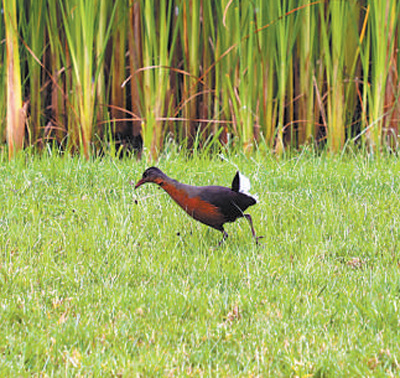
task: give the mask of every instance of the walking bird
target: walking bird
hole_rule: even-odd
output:
[[[223,238],[220,244],[229,236],[224,229],[224,224],[228,222],[234,222],[237,218],[244,217],[248,220],[251,228],[252,234],[258,245],[258,241],[261,237],[256,235],[250,214],[243,213],[247,208],[256,204],[256,198],[249,194],[250,184],[249,179],[237,171],[230,188],[219,186],[193,186],[181,183],[169,177],[156,167],[151,167],[145,170],[141,179],[136,183],[135,188],[136,189],[145,183],[155,183],[165,190],[175,202],[193,218],[223,233]]]

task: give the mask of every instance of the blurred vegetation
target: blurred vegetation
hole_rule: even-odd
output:
[[[385,149],[397,150],[400,118],[399,93],[399,23],[400,3],[395,0],[371,0],[315,1],[303,0],[255,1],[223,0],[217,2],[196,0],[61,0],[56,2],[41,0],[3,0],[0,24],[0,130],[3,144],[7,142],[10,156],[24,145],[32,145],[40,149],[49,142],[72,152],[78,151],[88,157],[93,150],[115,142],[117,148],[140,151],[144,148],[155,158],[170,140],[189,148],[203,148],[211,145],[237,147],[249,153],[257,145],[280,154],[286,149],[309,144],[325,148],[334,153],[342,150],[346,143],[359,144],[376,152]]]

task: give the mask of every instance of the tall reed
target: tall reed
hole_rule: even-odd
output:
[[[127,95],[126,94],[126,87],[122,85],[126,77],[126,56],[127,36],[126,32],[128,19],[126,16],[128,9],[126,2],[121,2],[116,11],[116,23],[111,38],[110,71],[113,72],[113,79],[110,85],[110,102],[112,105],[110,111],[113,124],[113,133],[118,137],[122,134],[127,126],[125,121],[120,121],[126,118],[127,114],[122,110],[126,108]],[[98,49],[104,48],[104,42],[97,44]]]
[[[369,51],[369,55],[367,59],[364,58],[364,68],[367,69],[366,65],[370,63],[370,85],[367,89],[368,116],[367,135],[369,144],[374,151],[379,151],[388,135],[397,139],[398,129],[393,136],[391,129],[387,127],[388,116],[397,106],[399,88],[397,83],[392,81],[398,74],[398,67],[396,56],[399,45],[398,19],[400,15],[400,4],[394,0],[389,0],[385,2],[377,0],[370,0],[369,4],[370,8],[370,20],[368,29]],[[389,98],[385,95],[388,90],[393,91],[393,95]],[[395,69],[396,74],[388,76]],[[392,103],[386,104],[387,99]],[[391,81],[387,81],[390,76]]]
[[[23,147],[24,141],[26,113],[26,107],[23,109],[22,96],[21,73],[21,66],[19,50],[19,35],[17,21],[17,7],[16,0],[3,0],[3,8],[5,24],[5,34],[6,38],[5,42],[7,51],[6,58],[7,98],[6,104],[7,120],[7,139],[9,151],[9,158],[13,157],[17,151]]]
[[[26,99],[30,104],[30,112],[28,132],[29,142],[31,144],[35,143],[40,137],[40,131],[43,127],[44,119],[44,105],[42,90],[43,81],[42,76],[43,70],[42,66],[45,62],[43,55],[45,52],[45,28],[46,2],[43,0],[31,0],[27,2],[25,10],[20,12],[20,20],[21,32],[25,45],[29,50],[26,56],[27,60],[25,77],[27,78],[26,86],[29,88],[29,94],[33,94]]]
[[[176,35],[179,22],[174,21],[174,13],[173,2],[164,0],[159,1],[149,0],[142,0],[141,3],[142,16],[141,20],[142,28],[142,56],[144,69],[142,73],[143,77],[142,82],[142,87],[140,91],[143,118],[142,129],[144,145],[149,150],[152,157],[156,157],[162,148],[162,142],[166,131],[165,124],[165,117],[167,117],[173,98],[170,89],[171,62],[175,49]],[[157,12],[153,11],[157,8]]]
[[[130,3],[129,12],[128,41],[129,62],[130,82],[130,91],[131,97],[130,106],[132,117],[132,132],[131,136],[135,144],[134,146],[139,152],[139,157],[141,153],[141,145],[142,139],[141,135],[142,131],[141,112],[140,88],[142,87],[142,76],[139,72],[142,60],[141,25],[140,18],[141,14],[140,1],[136,0]]]
[[[68,105],[69,81],[66,75],[70,72],[66,70],[65,65],[69,62],[65,47],[65,37],[62,31],[62,19],[59,2],[47,2],[46,22],[48,39],[47,55],[49,68],[47,73],[48,75],[49,85],[47,88],[47,94],[50,99],[47,103],[48,115],[46,122],[46,127],[43,136],[44,141],[55,143],[59,145],[65,144],[65,139],[67,135],[72,139],[72,132],[68,135],[68,111],[72,108]]]
[[[298,100],[296,105],[297,109],[297,120],[296,118],[298,133],[298,140],[299,145],[313,143],[316,139],[318,131],[317,120],[315,116],[314,105],[314,83],[313,78],[315,74],[316,67],[317,47],[317,38],[318,10],[316,6],[307,6],[308,0],[303,0],[301,5],[306,6],[299,14],[299,28],[298,39],[296,45],[296,57],[298,60],[297,68],[295,77],[296,89],[295,95]]]

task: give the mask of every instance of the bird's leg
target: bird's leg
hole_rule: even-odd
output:
[[[218,246],[222,246],[220,245],[226,240],[224,239],[228,238],[228,233],[224,230],[222,230],[223,234],[223,238],[222,239],[219,243]]]
[[[244,214],[244,216],[249,222],[251,228],[252,234],[256,242],[256,244],[259,244],[259,239],[263,238],[265,236],[256,236],[256,235],[253,224],[252,219],[250,214]]]

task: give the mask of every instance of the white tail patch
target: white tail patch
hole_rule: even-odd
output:
[[[239,192],[240,192],[249,196],[253,198],[257,201],[258,201],[258,197],[255,195],[250,194],[250,190],[251,186],[250,180],[245,176],[239,172]]]
[[[250,180],[245,176],[239,172],[239,192],[249,195],[250,194],[249,192],[251,187]]]

